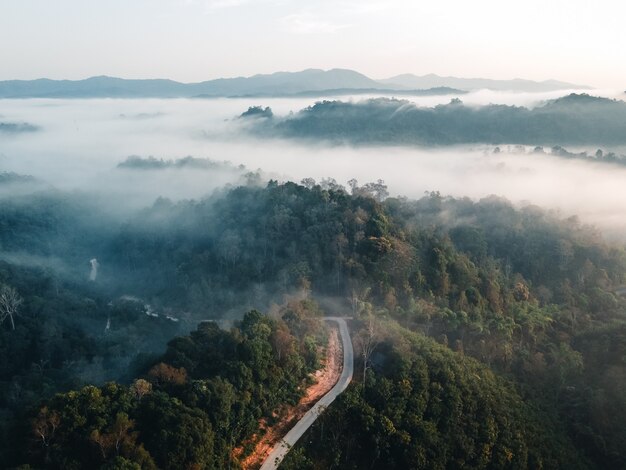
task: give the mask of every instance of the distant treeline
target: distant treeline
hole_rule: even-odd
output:
[[[0,134],[3,133],[10,134],[14,133],[29,132],[33,132],[38,130],[38,127],[31,124],[25,123],[14,123],[0,122]]]
[[[172,160],[173,159],[165,160],[161,158],[156,158],[152,156],[144,157],[133,155],[117,165],[117,168],[139,170],[183,169],[223,170],[240,172],[246,170],[244,165],[235,166],[228,162],[220,162],[205,158],[200,158],[189,156],[183,158]]]
[[[613,163],[624,165],[626,165],[626,155],[619,154],[610,151],[606,152],[601,149],[597,149],[592,155],[585,151],[575,153],[567,150],[560,146],[555,146],[550,149],[550,155],[571,159],[577,159],[594,162]],[[545,150],[541,147],[536,147],[533,151],[533,153],[540,154],[546,154]]]
[[[531,147],[530,151],[526,146],[520,145],[515,146],[503,149],[510,153],[519,154],[546,155],[568,159],[582,160],[590,162],[610,163],[613,164],[626,165],[626,156],[615,152],[598,149],[594,152],[583,151],[579,152],[572,152],[558,145],[547,149],[541,146]],[[500,154],[504,150],[498,146],[493,149],[493,154]]]
[[[23,175],[12,172],[0,172],[0,185],[4,185],[16,183],[18,184],[23,183],[34,183],[38,181],[32,175]]]
[[[404,100],[380,98],[358,102],[322,101],[285,118],[275,118],[266,109],[262,116],[270,119],[255,119],[251,128],[256,134],[303,139],[323,139],[335,143],[409,145],[449,145],[471,143],[539,145],[620,145],[626,143],[626,102],[595,97],[584,94],[572,94],[548,102],[533,109],[503,105],[468,106],[455,97],[449,104],[425,108]],[[260,115],[252,109],[241,116]]]

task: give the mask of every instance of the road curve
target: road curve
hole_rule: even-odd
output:
[[[325,395],[306,413],[274,448],[260,468],[260,470],[273,470],[277,469],[287,453],[305,432],[315,421],[324,409],[332,403],[347,387],[352,380],[354,356],[351,340],[345,319],[340,317],[324,317],[328,321],[334,321],[338,324],[343,346],[343,369],[340,377],[338,381],[330,391]]]

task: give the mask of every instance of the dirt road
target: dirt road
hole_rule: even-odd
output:
[[[263,433],[262,436],[255,436],[252,440],[255,444],[254,450],[239,462],[244,470],[254,470],[259,468],[276,446],[292,427],[297,422],[304,416],[306,412],[336,384],[340,377],[343,368],[342,355],[342,349],[339,336],[339,327],[333,323],[329,330],[328,342],[322,367],[314,375],[314,383],[307,388],[304,395],[297,405],[287,408],[279,422],[269,427],[264,420],[259,424]],[[242,453],[244,448],[235,449],[235,454]]]
[[[277,445],[273,449],[262,465],[260,470],[273,470],[277,469],[280,463],[289,451],[305,432],[315,421],[321,412],[333,402],[347,387],[351,381],[353,373],[353,353],[352,344],[347,325],[344,319],[340,317],[327,317],[325,320],[335,322],[338,324],[343,346],[343,366],[341,375],[333,388],[314,404],[293,427]]]

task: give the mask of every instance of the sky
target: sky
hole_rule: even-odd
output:
[[[385,78],[402,73],[451,75],[502,79],[525,78],[536,80],[555,79],[602,88],[626,89],[626,35],[623,24],[626,13],[626,3],[619,0],[473,0],[306,0],[0,0],[0,80],[14,79],[55,78],[80,79],[99,74],[129,78],[167,78],[187,82],[279,71],[296,71],[308,68],[347,68],[359,71],[373,78]]]

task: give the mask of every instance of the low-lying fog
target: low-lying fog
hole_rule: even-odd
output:
[[[117,197],[131,195],[136,203],[144,204],[160,195],[172,198],[199,197],[225,184],[242,182],[243,171],[213,171],[184,169],[150,170],[116,169],[116,165],[132,155],[170,159],[191,156],[246,165],[248,170],[262,169],[265,176],[298,181],[306,177],[332,177],[342,184],[355,177],[361,183],[384,179],[392,195],[419,197],[426,191],[438,191],[446,195],[480,198],[492,194],[503,196],[515,202],[526,202],[561,210],[564,216],[579,215],[581,220],[597,225],[611,235],[621,234],[626,227],[626,167],[508,151],[493,155],[493,146],[458,147],[432,150],[420,148],[365,148],[314,146],[283,141],[253,139],[240,130],[241,122],[233,119],[252,105],[270,106],[276,114],[283,115],[314,103],[309,97],[294,99],[245,98],[240,99],[182,100],[145,99],[141,100],[0,100],[0,122],[29,123],[39,127],[37,132],[0,133],[0,170],[32,175],[63,189],[92,189]],[[482,91],[459,97],[468,104],[500,103],[531,106],[567,93],[502,93]],[[426,107],[449,102],[453,96],[403,97]],[[592,91],[593,95],[616,96],[608,91]]]

